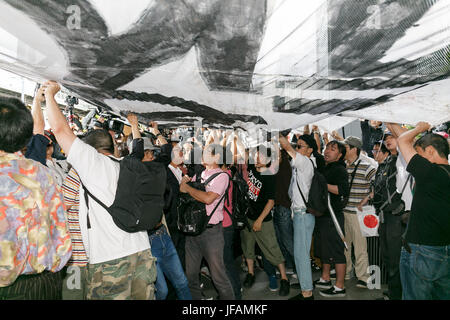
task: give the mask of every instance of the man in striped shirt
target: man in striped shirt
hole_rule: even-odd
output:
[[[79,203],[80,179],[75,169],[71,168],[62,185],[62,190],[64,197],[64,203],[66,207],[66,218],[68,223],[68,227],[72,243],[72,255],[66,266],[67,268],[67,275],[63,282],[63,287],[62,294],[63,300],[85,300],[87,292],[86,289],[86,276],[88,260],[82,239],[81,230],[79,222]]]
[[[357,287],[363,288],[367,288],[368,270],[369,265],[367,249],[367,242],[361,231],[357,215],[357,207],[362,200],[370,193],[370,186],[375,176],[376,170],[372,165],[361,157],[362,141],[356,137],[351,136],[344,140],[346,147],[346,154],[345,159],[347,163],[347,169],[350,186],[350,194],[344,211],[345,225],[345,239],[349,249],[345,252],[347,265],[346,276],[346,280],[349,280],[353,266],[351,254],[351,248],[353,244],[355,255],[355,272],[358,280]]]

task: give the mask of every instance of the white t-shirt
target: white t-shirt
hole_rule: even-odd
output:
[[[84,195],[84,189],[80,188],[79,220],[83,242],[90,264],[97,264],[131,255],[150,248],[148,235],[145,231],[133,233],[126,232],[117,227],[113,221],[111,215],[93,199],[89,198],[89,217],[91,228],[87,230],[87,208]],[[72,165],[78,173],[81,180],[88,190],[107,206],[110,206],[114,201],[120,169],[120,164],[112,160],[108,157],[99,153],[92,147],[83,142],[77,138],[73,143],[67,159]]]
[[[170,164],[168,166],[169,168],[177,179],[180,184],[181,184],[183,174],[181,169],[177,167],[176,168],[174,167]]]
[[[360,159],[364,160],[370,164],[376,169],[378,168],[378,162],[372,158],[370,158],[370,157],[366,155],[361,152],[360,157]]]
[[[402,199],[405,203],[405,210],[410,210],[413,198],[412,190],[413,182],[413,177],[410,177],[406,185],[405,184],[408,178],[409,172],[406,171],[407,166],[406,162],[399,150],[398,155],[396,163],[397,170],[396,179],[396,188],[398,193],[402,193],[401,192],[404,186],[406,186],[402,195]]]
[[[306,207],[302,197],[298,189],[297,182],[300,187],[304,197],[308,201],[309,192],[314,174],[314,168],[316,166],[315,157],[311,155],[311,157],[309,158],[300,154],[301,153],[296,153],[295,158],[291,160],[291,166],[293,170],[292,175],[290,186],[288,192],[292,202],[291,206],[292,210],[298,210]],[[312,161],[314,162],[314,167],[313,165]]]

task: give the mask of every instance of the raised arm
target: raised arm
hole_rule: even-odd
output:
[[[291,145],[287,139],[287,138],[281,135],[279,137],[279,141],[282,148],[294,159],[295,159],[297,153]]]
[[[423,122],[419,122],[414,129],[404,132],[397,140],[398,145],[400,149],[400,151],[408,165],[412,157],[417,153],[414,148],[413,143],[414,145],[414,138],[419,134],[423,132],[428,131],[431,127],[429,123]]]
[[[132,113],[127,114],[127,118],[131,126],[132,131],[132,135],[133,139],[137,139],[142,137],[140,131],[139,132],[139,127],[138,120],[136,115]]]
[[[166,139],[163,137],[158,128],[158,123],[154,121],[153,121],[149,123],[152,133],[156,136],[161,146],[166,144],[168,143]]]
[[[308,136],[310,134],[310,130],[309,125],[305,125],[303,130],[303,134],[307,134]]]
[[[324,132],[323,136],[324,144],[325,145],[327,145],[329,142],[328,132]],[[318,150],[319,153],[322,154],[322,150]]]
[[[320,132],[318,126],[314,125],[312,129],[313,131],[314,139],[316,143],[317,147],[317,150],[321,150],[320,136]],[[321,153],[321,151],[318,152]]]
[[[41,105],[45,100],[44,91],[45,93],[45,86],[41,86],[37,91],[33,101],[32,111],[33,123],[34,121],[33,129],[33,133],[34,135],[39,134],[44,135],[45,123]]]
[[[393,134],[394,138],[397,138],[403,134],[403,133],[407,131],[408,130],[404,128],[399,125],[400,124],[394,123],[386,123],[386,126],[391,133]]]
[[[45,88],[45,95],[47,110],[48,120],[58,143],[67,155],[69,154],[71,146],[76,138],[67,121],[65,117],[59,108],[55,98],[56,93],[60,90],[60,86],[56,82],[52,81],[48,81],[44,84]]]
[[[331,135],[335,140],[339,141],[343,141],[344,139],[344,138],[340,136],[336,130],[332,132]]]

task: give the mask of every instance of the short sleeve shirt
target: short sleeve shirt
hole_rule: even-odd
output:
[[[68,261],[72,253],[71,239],[67,229],[63,199],[60,187],[53,181],[48,168],[35,161],[26,158],[20,153],[0,156],[0,287],[11,285],[20,275],[41,273],[45,270],[56,272],[62,269]]]
[[[206,206],[207,215],[210,216],[215,207],[218,205],[216,210],[209,223],[210,224],[217,224],[223,221],[224,200],[222,197],[227,189],[229,183],[229,179],[228,174],[224,173],[215,177],[205,188],[206,192],[213,192],[219,195],[212,203]],[[215,169],[209,170],[204,170],[202,173],[202,182],[206,181],[209,177],[216,173],[224,172],[219,168]]]
[[[422,245],[437,246],[446,246],[450,244],[450,166],[434,164],[417,154],[411,158],[406,170],[414,176],[416,183],[416,187],[412,204],[410,218],[406,235],[406,240],[411,243]]]
[[[276,184],[275,176],[273,174],[269,174],[268,170],[266,170],[266,174],[262,174],[256,170],[255,166],[249,164],[248,169],[248,181],[247,181],[249,188],[248,193],[251,209],[252,209],[248,216],[250,219],[255,220],[260,216],[269,200],[275,200],[276,192],[275,188]],[[264,220],[264,222],[272,220],[272,215],[268,214]]]
[[[84,245],[91,265],[125,257],[150,248],[148,236],[146,231],[132,233],[128,233],[117,227],[109,213],[99,204],[91,199],[89,199],[89,218],[91,229],[87,229],[87,207],[84,195],[84,187],[82,186],[80,194],[79,221]],[[74,141],[70,149],[67,160],[76,170],[80,178],[82,185],[86,186],[88,190],[107,206],[110,206],[114,202],[120,169],[120,165],[106,156],[96,151],[94,148],[77,138]]]

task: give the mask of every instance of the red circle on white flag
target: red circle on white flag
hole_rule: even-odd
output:
[[[375,228],[378,224],[378,219],[375,215],[369,214],[371,215],[366,215],[363,220],[365,226],[369,228]]]

